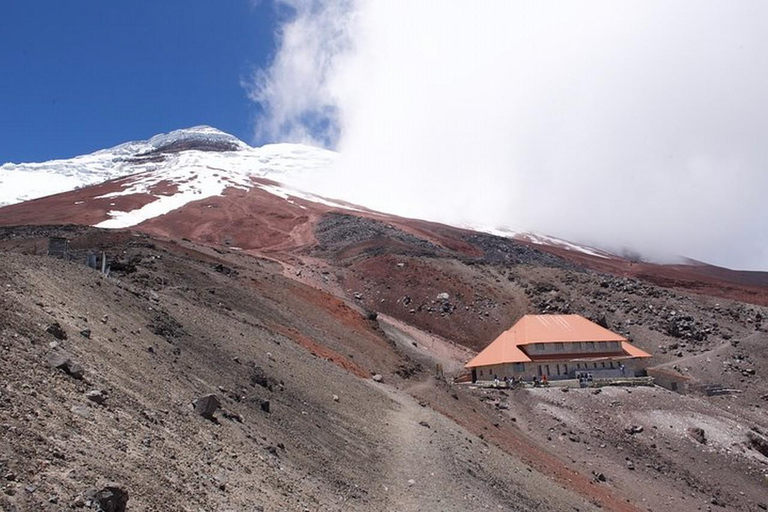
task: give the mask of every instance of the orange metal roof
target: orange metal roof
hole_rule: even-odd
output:
[[[627,353],[633,357],[647,358],[652,356],[640,349],[625,341],[626,342],[622,342],[622,349]]]
[[[623,350],[632,357],[651,357],[650,355],[632,345],[623,337],[590,321],[579,315],[525,315],[511,328],[504,332],[475,357],[466,364],[467,368],[507,363],[531,362],[531,359],[518,347],[534,343],[609,341],[617,341],[621,342]]]

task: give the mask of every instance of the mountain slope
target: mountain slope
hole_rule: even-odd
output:
[[[213,129],[201,128],[136,145],[112,162],[122,171],[141,170],[89,186],[0,208],[0,234],[0,351],[0,372],[8,383],[0,392],[1,431],[13,441],[0,445],[1,486],[0,508],[46,510],[79,505],[78,498],[114,479],[131,493],[132,510],[464,510],[468,508],[531,510],[686,510],[715,502],[745,512],[763,504],[768,458],[751,444],[749,432],[768,432],[768,418],[760,405],[768,395],[765,308],[714,296],[748,297],[753,304],[768,300],[762,276],[718,271],[705,265],[668,266],[639,263],[539,235],[463,228],[381,213],[304,192],[299,184],[309,172],[326,173],[334,154],[292,144],[252,149]],[[654,364],[701,390],[710,387],[739,391],[727,396],[680,395],[661,389],[478,389],[457,383],[467,360],[526,313],[577,313],[603,323],[654,355]],[[86,369],[83,381],[49,366],[47,358],[63,350]],[[213,422],[194,414],[190,401],[213,392],[223,403]],[[46,244],[53,235],[69,239],[69,262],[47,257]],[[84,265],[87,256],[103,253],[111,270],[108,278]],[[687,433],[690,428],[705,429],[708,442],[702,445]],[[85,393],[105,390],[104,403],[91,402]],[[626,433],[634,425],[642,425],[645,433]]]

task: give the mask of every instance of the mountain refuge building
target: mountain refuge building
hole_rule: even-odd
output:
[[[511,378],[529,380],[545,376],[550,380],[576,378],[578,374],[589,373],[595,378],[611,378],[640,375],[644,372],[651,355],[635,347],[623,337],[579,315],[525,315],[511,328],[500,335],[464,366],[472,372],[472,381]]]

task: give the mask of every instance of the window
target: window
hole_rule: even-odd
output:
[[[525,370],[525,364],[523,363],[514,363],[513,368],[515,372],[524,372]]]
[[[602,362],[601,364],[603,369],[604,367],[605,369],[605,362]]]
[[[572,346],[575,352],[576,350],[577,352],[582,350],[582,343],[580,342],[574,342],[576,343],[572,343]]]
[[[610,347],[611,349],[618,350],[620,346],[618,341],[613,341],[611,342],[610,343]]]
[[[536,343],[535,346],[535,350],[538,351],[544,351],[545,349],[545,345],[542,343]]]
[[[482,368],[479,372],[480,376],[483,376],[483,371]]]
[[[587,350],[593,351],[595,348],[595,343],[593,342],[587,342],[586,345]]]
[[[560,342],[556,342],[558,343],[555,343],[555,350],[558,351],[563,351],[564,349],[564,343]]]

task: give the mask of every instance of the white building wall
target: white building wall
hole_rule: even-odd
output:
[[[615,377],[620,376],[620,365],[625,364],[625,376],[634,376],[641,372],[647,366],[646,359],[627,359],[605,360],[590,362],[567,360],[548,362],[536,362],[513,364],[500,364],[476,368],[477,380],[492,381],[496,375],[501,381],[505,377],[519,379],[530,380],[534,377],[541,378],[544,374],[549,379],[555,379],[574,378],[576,373],[582,371],[592,373],[596,378],[601,375]]]

